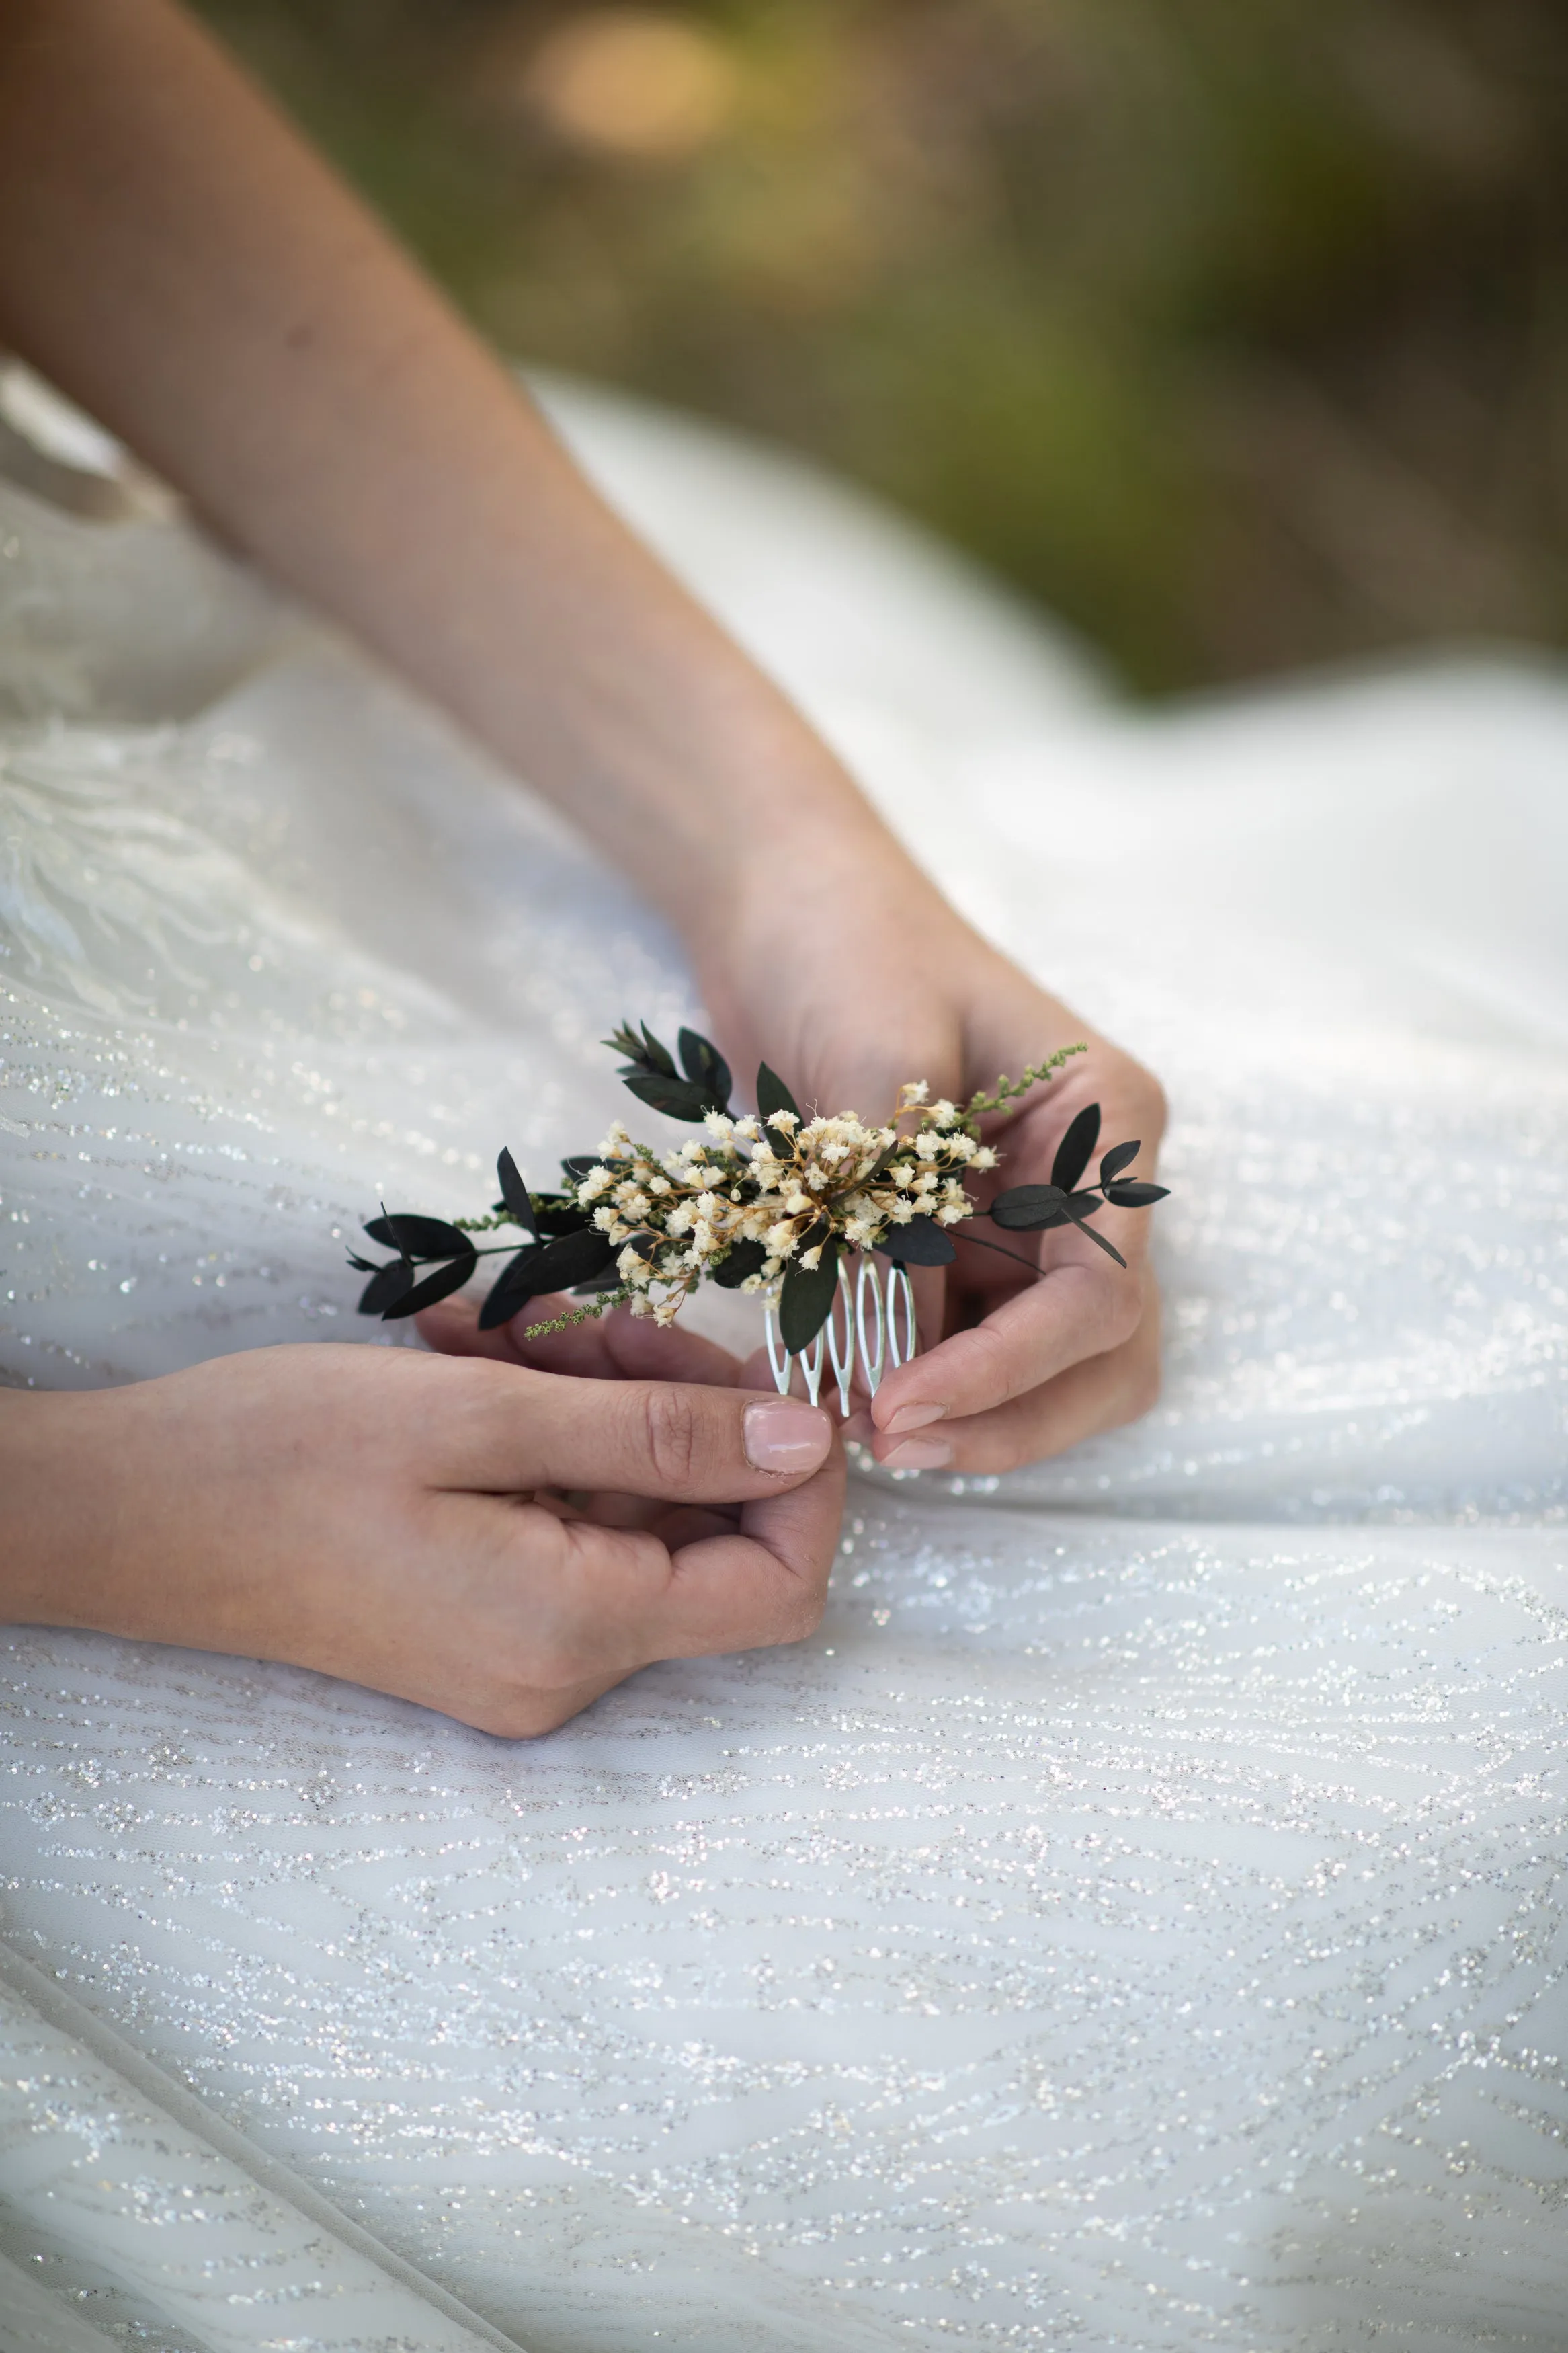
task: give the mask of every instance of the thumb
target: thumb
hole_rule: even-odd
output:
[[[471,1484],[507,1493],[544,1485],[598,1490],[675,1502],[738,1503],[759,1499],[799,1484],[822,1468],[836,1446],[829,1413],[791,1398],[671,1382],[583,1379],[497,1367],[495,1396],[477,1437],[482,1460],[466,1467]]]

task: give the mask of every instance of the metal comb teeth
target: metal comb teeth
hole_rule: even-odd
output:
[[[857,1364],[868,1394],[874,1397],[885,1374],[912,1358],[918,1345],[912,1287],[906,1269],[890,1262],[881,1273],[869,1253],[859,1252],[853,1279],[841,1259],[833,1310],[808,1347],[794,1356],[784,1351],[773,1306],[766,1309],[764,1329],[770,1366],[779,1394],[788,1394],[795,1363],[801,1366],[809,1403],[818,1404],[825,1365],[830,1366],[838,1392],[841,1417],[847,1419]]]

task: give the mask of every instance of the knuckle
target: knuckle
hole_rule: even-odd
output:
[[[1121,1397],[1120,1419],[1124,1423],[1135,1420],[1149,1413],[1159,1401],[1163,1386],[1162,1368],[1157,1357],[1152,1356],[1132,1367]]]
[[[690,1482],[698,1464],[702,1444],[699,1418],[690,1393],[675,1385],[655,1383],[647,1385],[643,1397],[643,1436],[647,1456],[657,1478],[678,1489]]]
[[[786,1598],[779,1613],[780,1630],[775,1639],[781,1643],[791,1643],[806,1640],[815,1633],[821,1623],[826,1609],[826,1593],[802,1585]]]
[[[1109,1287],[1105,1306],[1104,1324],[1105,1345],[1109,1347],[1121,1346],[1131,1341],[1138,1332],[1142,1314],[1142,1303],[1137,1284],[1124,1282]]]
[[[1139,1095],[1142,1117],[1151,1129],[1150,1142],[1154,1143],[1163,1135],[1169,1121],[1169,1103],[1164,1086],[1155,1075],[1140,1065],[1135,1065],[1133,1071],[1134,1082]]]

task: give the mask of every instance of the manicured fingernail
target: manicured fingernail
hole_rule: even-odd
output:
[[[747,1406],[743,1418],[743,1442],[747,1459],[753,1468],[773,1472],[798,1473],[814,1470],[825,1460],[832,1443],[832,1424],[826,1412],[798,1400],[782,1397],[757,1401]]]
[[[900,1469],[941,1469],[950,1466],[954,1457],[954,1448],[948,1440],[910,1438],[900,1440],[880,1458],[885,1466]]]
[[[942,1404],[912,1404],[899,1408],[885,1425],[889,1434],[898,1434],[915,1430],[944,1417],[948,1409]]]

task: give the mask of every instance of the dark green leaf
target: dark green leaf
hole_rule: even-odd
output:
[[[944,1265],[952,1261],[956,1254],[953,1240],[932,1218],[920,1214],[904,1225],[892,1227],[876,1249],[898,1264],[926,1266]]]
[[[1120,1265],[1125,1268],[1127,1262],[1119,1250],[1088,1223],[1087,1216],[1076,1206],[1084,1197],[1073,1196],[1063,1205],[1072,1223],[1102,1250],[1109,1255]]]
[[[729,1065],[709,1039],[683,1027],[678,1039],[682,1065],[688,1079],[708,1090],[711,1108],[727,1112],[733,1085]]]
[[[542,1196],[534,1198],[535,1224],[533,1230],[542,1239],[552,1239],[568,1232],[575,1231],[592,1223],[592,1212],[582,1208],[569,1196]]]
[[[1116,1205],[1131,1208],[1150,1207],[1159,1200],[1168,1197],[1170,1188],[1159,1185],[1140,1180],[1126,1180],[1107,1187],[1107,1198]]]
[[[664,1245],[663,1239],[656,1232],[646,1231],[631,1233],[624,1242],[616,1246],[617,1250],[631,1249],[646,1263],[650,1262]]]
[[[668,1049],[643,1024],[640,1032],[630,1021],[623,1021],[608,1039],[601,1042],[623,1056],[631,1068],[658,1072],[672,1079],[677,1075],[676,1065]]]
[[[479,1316],[479,1328],[482,1331],[493,1330],[511,1318],[542,1285],[535,1285],[531,1279],[532,1269],[545,1253],[539,1244],[530,1244],[510,1260],[487,1295]]]
[[[636,1071],[623,1074],[626,1088],[644,1103],[674,1118],[691,1124],[700,1124],[710,1108],[714,1108],[709,1088],[675,1077],[667,1077],[658,1072]]]
[[[365,1223],[364,1229],[374,1240],[397,1249],[406,1256],[418,1260],[443,1260],[471,1249],[470,1240],[463,1230],[445,1221],[415,1214],[384,1215]]]
[[[1051,1183],[1069,1192],[1078,1185],[1089,1163],[1098,1139],[1100,1124],[1100,1106],[1096,1103],[1085,1107],[1072,1121],[1058,1146],[1051,1171]]]
[[[384,1320],[400,1320],[413,1315],[456,1292],[471,1277],[477,1264],[477,1255],[471,1244],[460,1257],[418,1282],[395,1303],[384,1311]]]
[[[816,1269],[806,1270],[795,1259],[787,1263],[782,1285],[779,1308],[780,1333],[787,1354],[798,1354],[810,1345],[831,1314],[837,1287],[838,1250],[836,1239],[823,1242],[821,1258]]]
[[[534,1213],[530,1196],[510,1150],[503,1147],[497,1163],[498,1180],[504,1206],[516,1223],[526,1230],[534,1231]]]
[[[1067,1221],[1065,1207],[1066,1194],[1060,1187],[1054,1185],[1026,1185],[1000,1193],[994,1200],[988,1212],[993,1220],[1006,1230],[1035,1230],[1058,1226]]]
[[[349,1252],[347,1261],[352,1269],[367,1274],[381,1271],[380,1262],[373,1262],[353,1252]]]
[[[645,1058],[649,1068],[673,1079],[677,1074],[675,1060],[668,1049],[654,1036],[645,1021],[641,1026],[641,1033],[646,1051]]]
[[[801,1116],[799,1106],[789,1088],[764,1061],[759,1067],[756,1083],[756,1100],[759,1115],[765,1123],[777,1111],[794,1113],[797,1119]]]
[[[368,1315],[381,1315],[412,1287],[416,1279],[412,1266],[398,1259],[378,1269],[363,1292],[357,1304],[357,1313]]]
[[[711,1279],[721,1287],[735,1290],[752,1275],[760,1272],[768,1254],[763,1242],[752,1240],[742,1240],[733,1244],[722,1261],[713,1271]]]
[[[533,1297],[567,1290],[594,1280],[612,1266],[616,1249],[601,1230],[589,1227],[563,1235],[541,1247],[530,1246],[511,1260],[486,1299],[479,1318],[479,1328],[489,1331],[510,1320]]]
[[[600,1229],[591,1227],[564,1234],[548,1243],[541,1252],[535,1270],[539,1290],[563,1290],[595,1277],[614,1261],[617,1249]]]
[[[1070,1196],[1067,1206],[1070,1211],[1076,1211],[1085,1217],[1093,1217],[1104,1205],[1102,1198],[1095,1192],[1077,1191]]]
[[[573,1286],[571,1295],[574,1297],[586,1297],[620,1288],[623,1280],[613,1265],[588,1281]]]
[[[581,1182],[592,1169],[600,1164],[598,1155],[591,1154],[573,1155],[563,1159],[561,1165],[564,1173],[575,1182]]]
[[[1115,1177],[1135,1159],[1141,1147],[1141,1143],[1136,1140],[1121,1144],[1107,1152],[1100,1162],[1099,1176],[1101,1185],[1107,1184]]]

